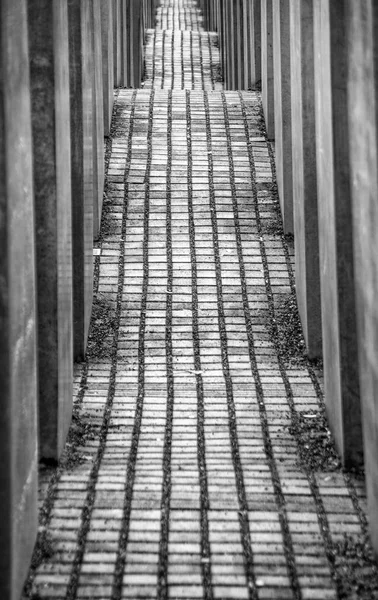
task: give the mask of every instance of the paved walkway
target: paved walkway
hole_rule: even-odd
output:
[[[275,199],[273,154],[262,129],[260,98],[257,92],[223,92],[219,80],[219,54],[215,35],[203,31],[201,17],[194,0],[164,0],[159,10],[156,31],[149,31],[145,89],[118,91],[112,136],[107,152],[107,196],[101,239],[95,250],[95,302],[87,362],[76,368],[74,421],[64,459],[52,476],[47,468],[41,483],[41,522],[39,542],[25,597],[116,600],[130,598],[176,599],[325,600],[374,596],[350,595],[357,576],[368,585],[373,572],[371,564],[363,562],[364,574],[351,565],[345,533],[362,549],[366,532],[364,491],[358,477],[343,475],[333,454],[323,416],[320,373],[302,357],[293,360],[282,333],[295,317],[285,314],[285,307],[293,308],[293,256],[280,229]]]

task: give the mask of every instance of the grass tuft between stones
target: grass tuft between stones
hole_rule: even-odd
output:
[[[329,430],[325,412],[321,411],[317,412],[300,412],[296,413],[291,416],[291,423],[289,427],[289,432],[294,436],[298,443],[300,457],[301,461],[309,471],[320,471],[325,472],[339,470],[341,467],[341,462],[336,450],[330,430]]]
[[[91,324],[88,340],[87,351],[88,357],[92,359],[96,358],[101,359],[110,358],[112,353],[114,336],[114,332],[116,325],[116,314],[115,303],[108,298],[105,294],[97,293],[93,300]]]
[[[343,600],[378,600],[378,565],[370,542],[368,538],[356,539],[349,535],[345,535],[343,540],[334,546],[336,575],[338,581],[339,597]]]

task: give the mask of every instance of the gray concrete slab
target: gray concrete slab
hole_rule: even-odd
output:
[[[129,8],[129,21],[127,33],[129,44],[129,85],[134,88],[140,87],[143,76],[144,36],[144,31],[143,12],[141,4],[139,0],[128,0]]]
[[[121,46],[122,38],[121,32],[122,30],[122,4],[123,0],[113,0],[113,46],[114,68],[114,83],[115,87],[119,87],[122,83],[122,73],[121,69],[122,57],[122,44]]]
[[[317,163],[321,294],[325,391],[326,407],[331,428],[344,463],[348,466],[359,465],[362,460],[362,441],[358,359],[358,347],[355,304],[355,283],[353,261],[353,245],[347,89],[347,26],[344,3],[334,3],[329,0],[314,0],[314,31],[316,110]]]
[[[33,184],[32,161],[32,142],[27,35],[27,4],[21,0],[3,0],[0,5],[0,228],[0,380],[1,400],[0,423],[0,537],[1,541],[0,564],[0,597],[5,600],[19,600],[29,564],[37,532],[37,476],[38,454],[37,429],[37,405],[36,290],[35,277]]]
[[[273,140],[275,136],[274,113],[274,77],[273,54],[273,0],[261,0],[261,72],[262,100],[268,139]]]
[[[245,42],[244,46],[246,55],[244,66],[245,74],[245,89],[254,89],[261,84],[261,0],[244,0],[244,13],[243,18],[244,36]]]
[[[292,0],[290,4],[291,32],[291,90],[292,124],[292,154],[294,225],[296,269],[296,291],[299,310],[308,353],[312,359],[322,355],[321,313],[319,257],[317,179],[315,113],[313,14],[313,0]]]
[[[378,203],[378,125],[377,121],[378,99],[378,60],[376,35],[378,23],[378,8],[374,0],[366,0],[358,3],[348,0],[348,23],[349,35],[348,48],[349,66],[348,70],[349,120],[353,217],[354,225],[354,235],[355,267],[360,367],[360,378],[363,421],[366,483],[368,499],[370,530],[373,544],[378,554],[378,421],[377,417],[378,387],[378,369],[377,365],[378,349],[378,307],[377,303],[378,291]]]
[[[28,0],[29,46],[30,52],[33,142],[33,165],[36,218],[36,253],[37,275],[38,317],[39,424],[39,437],[40,457],[58,460],[63,449],[71,419],[72,407],[73,351],[72,258],[71,181],[71,157],[68,24],[67,0]]]
[[[114,34],[113,30],[114,22],[113,10],[114,6],[113,0],[101,1],[101,35],[102,39],[103,91],[104,126],[104,135],[109,137],[114,99]]]
[[[70,97],[71,119],[71,163],[72,185],[72,221],[73,243],[73,290],[74,312],[74,359],[82,359],[85,354],[92,302],[93,284],[93,205],[95,196],[93,168],[93,138],[95,125],[93,111],[93,0],[68,0],[70,41]]]
[[[103,65],[102,42],[102,24],[101,24],[103,0],[92,0],[93,8],[93,22],[92,33],[93,37],[92,41],[93,47],[93,92],[92,97],[93,123],[93,182],[94,188],[93,211],[93,234],[95,239],[98,237],[100,228],[103,201],[104,183],[104,109],[103,86]]]
[[[275,134],[275,155],[278,192],[285,234],[294,233],[293,208],[293,178],[292,155],[292,117],[291,94],[291,60],[290,56],[291,52],[290,45],[291,34],[290,23],[290,4],[285,0],[277,0],[273,5],[273,59],[274,81],[274,112]]]

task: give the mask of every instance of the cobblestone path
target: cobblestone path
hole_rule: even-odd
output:
[[[335,456],[327,457],[328,431],[322,427],[323,403],[319,373],[306,359],[290,361],[279,333],[279,310],[293,294],[293,252],[280,230],[274,193],[274,158],[263,129],[258,92],[224,92],[219,81],[219,54],[215,35],[203,31],[201,15],[194,0],[164,0],[158,11],[157,30],[148,32],[146,79],[143,90],[118,90],[112,136],[107,148],[107,193],[101,238],[95,250],[95,301],[87,362],[76,367],[74,424],[62,463],[53,474],[47,468],[41,483],[41,522],[38,548],[25,597],[116,600],[130,598],[176,599],[327,600],[343,597],[342,553],[344,533],[361,542],[366,534],[365,501],[362,482],[341,472]]]

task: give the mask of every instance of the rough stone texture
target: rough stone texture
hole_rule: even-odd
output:
[[[40,457],[58,459],[63,448],[71,419],[72,409],[73,347],[72,268],[70,142],[69,54],[68,45],[68,17],[66,0],[28,0],[29,46],[30,50],[34,178],[36,221],[36,247],[38,318],[39,423]]]
[[[73,261],[74,338],[74,359],[82,359],[85,354],[92,302],[93,268],[93,205],[95,197],[93,178],[93,138],[95,125],[93,111],[93,0],[68,0],[70,41],[71,145],[72,203]]]
[[[93,38],[92,42],[93,46],[93,96],[92,94],[93,108],[92,106],[94,123],[93,130],[93,183],[94,187],[93,210],[93,233],[95,240],[98,236],[100,228],[103,201],[104,183],[104,112],[103,89],[103,66],[102,43],[102,28],[101,21],[102,13],[101,6],[104,0],[92,0],[93,8],[93,27],[92,25]]]
[[[104,135],[109,137],[112,114],[114,98],[114,42],[113,27],[114,23],[113,10],[114,5],[113,0],[101,1],[101,25],[102,47],[103,75],[103,97],[104,119]]]
[[[347,96],[347,48],[345,6],[343,2],[334,3],[329,0],[314,0],[314,24],[316,112],[317,165],[321,294],[323,333],[323,346],[326,404],[331,428],[335,436],[337,445],[344,462],[348,466],[360,464],[362,459],[362,441],[358,362],[358,346],[356,326],[351,197],[350,180],[348,107]]]
[[[377,113],[378,107],[378,54],[376,33],[378,25],[378,11],[376,3],[372,0],[366,0],[357,3],[349,0],[348,7],[349,31],[349,78],[348,85],[352,194],[354,231],[356,287],[359,339],[360,365],[360,377],[364,438],[365,464],[371,534],[375,549],[378,554],[378,365],[377,361],[378,351],[378,236],[378,151],[377,147],[378,133]]]
[[[274,114],[274,76],[273,53],[273,0],[261,0],[261,72],[262,100],[268,139],[273,140],[275,135]]]
[[[275,80],[274,85],[274,111],[275,133],[275,154],[278,191],[285,234],[293,233],[294,229],[293,214],[293,179],[292,156],[292,125],[291,100],[290,41],[291,37],[290,24],[290,6],[287,0],[277,0],[273,5],[273,67]]]
[[[0,564],[0,597],[5,600],[18,600],[28,568],[37,530],[37,471],[38,457],[37,434],[37,369],[34,249],[34,226],[31,117],[27,36],[27,6],[23,0],[3,0],[0,5],[0,252],[0,388],[1,392],[0,437],[1,466],[0,471],[0,537],[1,541]]]
[[[315,113],[314,62],[313,18],[313,0],[292,0],[290,4],[291,17],[291,84],[292,134],[293,140],[292,151],[294,224],[296,267],[296,291],[301,320],[308,353],[311,358],[320,357],[322,352],[320,285],[319,259],[318,220],[316,146]]]

